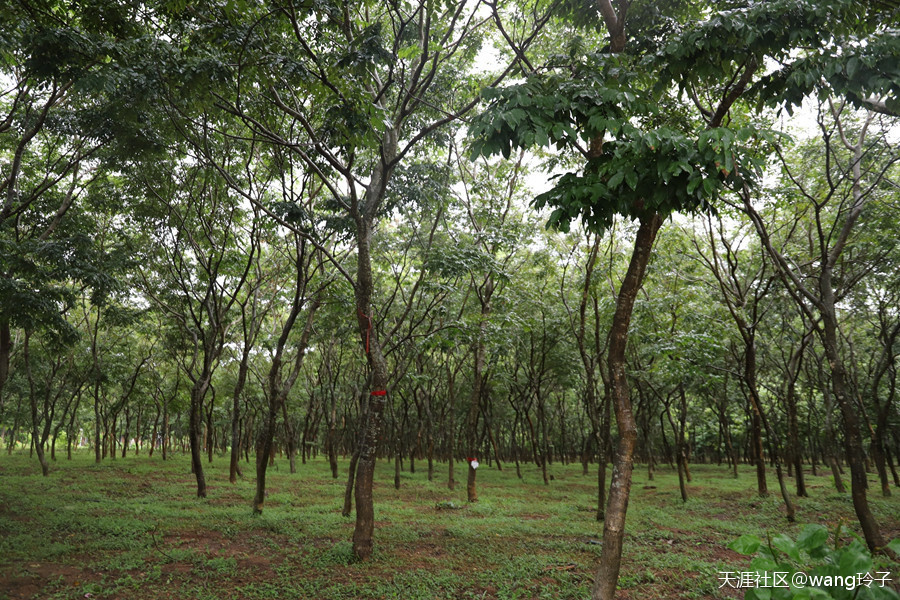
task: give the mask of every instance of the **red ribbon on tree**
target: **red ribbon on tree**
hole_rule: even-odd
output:
[[[375,390],[370,392],[370,395],[375,396],[386,396],[387,392],[386,390]]]
[[[477,460],[477,458],[473,457],[467,457],[467,462],[470,463]]]

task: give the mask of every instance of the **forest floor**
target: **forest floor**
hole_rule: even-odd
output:
[[[516,477],[514,465],[504,465],[503,472],[484,464],[478,472],[479,503],[465,503],[464,464],[458,464],[456,491],[446,489],[447,463],[436,466],[434,481],[428,482],[422,461],[415,473],[402,472],[400,490],[393,488],[393,464],[380,460],[376,477],[376,549],[372,559],[361,564],[353,559],[350,540],[355,520],[340,516],[347,462],[342,460],[342,478],[334,480],[324,459],[311,460],[291,476],[284,458],[269,470],[269,496],[262,516],[251,515],[254,467],[244,463],[244,479],[229,485],[227,456],[205,465],[210,496],[198,500],[188,457],[179,453],[163,463],[158,455],[120,458],[97,465],[87,452],[53,463],[50,477],[41,477],[36,457],[0,454],[0,600],[25,599],[339,599],[588,598],[603,528],[596,521],[596,470],[583,477],[580,465],[551,465],[554,480],[546,487],[534,465],[523,466],[523,480]],[[808,476],[810,498],[796,498],[798,524],[787,524],[778,494],[761,499],[755,492],[755,475],[747,465],[736,480],[725,466],[694,465],[687,504],[681,502],[676,473],[663,466],[649,482],[646,470],[636,469],[627,526],[619,597],[631,599],[740,598],[743,592],[723,584],[723,573],[745,571],[750,560],[726,547],[742,534],[787,533],[794,538],[804,523],[820,523],[832,530],[843,521],[847,538],[855,525],[849,494],[835,494],[830,475]],[[900,536],[900,493],[883,499],[873,481],[870,504],[889,540]],[[778,486],[772,473],[769,485],[774,493]]]

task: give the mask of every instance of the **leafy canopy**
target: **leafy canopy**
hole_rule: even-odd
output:
[[[843,0],[831,2],[778,2],[730,4],[701,22],[683,24],[665,43],[633,44],[646,53],[581,52],[580,38],[569,44],[569,52],[550,61],[545,69],[528,74],[524,82],[500,89],[485,89],[483,95],[489,106],[470,126],[472,156],[509,155],[513,149],[546,146],[583,156],[582,169],[558,176],[555,187],[534,200],[536,208],[553,207],[548,225],[567,231],[572,220],[580,216],[587,228],[599,232],[610,226],[616,214],[633,219],[655,212],[665,217],[674,212],[711,211],[721,190],[757,181],[764,165],[766,148],[778,140],[779,135],[736,115],[735,100],[755,101],[756,107],[783,106],[790,110],[815,90],[819,94],[845,93],[859,104],[872,95],[883,95],[886,106],[896,106],[898,85],[897,37],[893,30],[880,28],[863,6]],[[689,94],[698,111],[689,116],[680,102]],[[778,66],[752,83],[758,69]]]

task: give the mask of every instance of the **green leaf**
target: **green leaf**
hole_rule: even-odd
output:
[[[797,547],[802,550],[809,552],[811,550],[821,547],[827,542],[828,536],[828,530],[823,526],[814,524],[806,525],[798,537],[797,542]]]
[[[772,539],[773,546],[795,561],[799,561],[799,550],[793,541],[786,534],[779,534]]]
[[[891,550],[896,554],[900,555],[900,538],[896,538],[887,544],[887,548]]]
[[[691,176],[688,183],[686,190],[688,195],[693,195],[702,182],[702,176],[696,173]]]
[[[618,187],[622,182],[625,176],[623,172],[619,171],[612,175],[606,185],[611,189]]]
[[[771,558],[771,554],[768,548],[762,545],[759,549],[760,554],[753,559],[750,564],[751,569],[761,572],[769,572],[782,569],[783,566]]]
[[[523,109],[519,108],[514,108],[508,112],[503,115],[504,120],[511,126],[515,127],[527,117],[527,113]]]
[[[629,170],[625,175],[625,180],[629,187],[633,190],[637,190],[637,185],[638,179],[637,175],[634,170]]]
[[[400,49],[398,52],[398,58],[405,60],[410,60],[416,57],[421,54],[421,47],[417,45],[413,45]]]
[[[853,544],[842,551],[839,562],[839,573],[842,575],[854,575],[860,573],[865,573],[871,570],[873,565],[872,558],[864,551],[854,546]]]
[[[741,536],[736,540],[729,544],[728,548],[744,555],[752,555],[757,551],[761,544],[760,538],[754,535],[746,534]]]
[[[748,599],[763,600],[769,600],[772,596],[772,592],[771,588],[764,587],[760,587],[751,589],[744,597]]]

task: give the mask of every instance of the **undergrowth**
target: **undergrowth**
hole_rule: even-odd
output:
[[[269,493],[262,516],[251,513],[254,482],[246,477],[231,485],[225,456],[205,465],[209,498],[197,499],[188,456],[177,454],[166,462],[143,455],[95,464],[90,454],[56,462],[48,478],[41,477],[36,462],[25,454],[0,455],[0,600],[91,598],[193,599],[486,598],[512,599],[588,597],[601,546],[602,524],[596,522],[596,472],[583,477],[580,465],[552,465],[552,484],[544,486],[539,469],[525,465],[521,481],[512,469],[497,470],[485,464],[478,472],[479,503],[466,504],[464,484],[452,491],[446,488],[446,464],[431,483],[424,472],[403,472],[401,490],[393,489],[393,463],[379,462],[376,478],[376,550],[372,560],[360,564],[352,555],[353,518],[340,516],[345,481],[332,479],[326,460],[311,460],[292,475],[284,458],[268,471]],[[721,586],[720,573],[749,570],[749,558],[727,548],[738,536],[776,534],[799,535],[804,523],[833,528],[840,522],[851,537],[853,514],[849,496],[835,494],[829,478],[808,476],[811,498],[795,498],[798,524],[788,524],[777,496],[758,498],[749,466],[738,480],[724,466],[694,465],[688,503],[681,502],[676,473],[661,468],[653,481],[635,470],[620,585],[623,598],[740,598],[739,591]],[[900,532],[900,500],[869,494],[872,509],[890,539]]]

